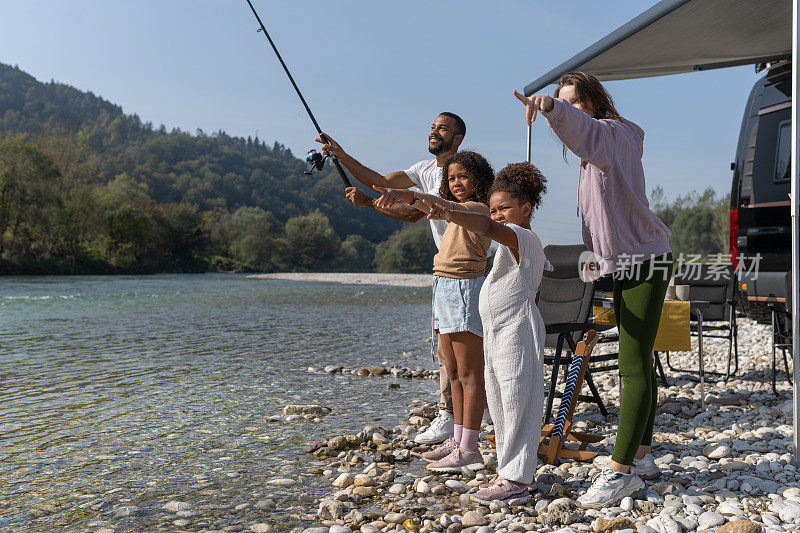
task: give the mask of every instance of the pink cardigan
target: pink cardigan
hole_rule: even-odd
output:
[[[670,230],[650,209],[645,190],[645,181],[642,161],[644,132],[639,126],[627,120],[593,119],[561,98],[554,100],[553,110],[544,114],[552,130],[569,149],[587,163],[579,188],[582,218],[583,243],[600,259],[601,274],[619,271],[632,264],[642,262],[671,251],[669,243]]]

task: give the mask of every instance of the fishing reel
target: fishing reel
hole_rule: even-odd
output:
[[[330,154],[323,155],[315,149],[312,149],[307,152],[306,161],[310,166],[303,174],[310,175],[316,170],[319,171],[323,170],[325,162],[330,156]]]

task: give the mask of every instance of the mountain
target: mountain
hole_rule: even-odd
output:
[[[318,210],[326,216],[335,233],[343,240],[347,235],[359,235],[372,242],[380,242],[401,227],[400,223],[366,209],[352,207],[344,198],[341,181],[331,165],[311,176],[303,175],[307,165],[279,143],[269,146],[259,139],[232,137],[222,132],[207,134],[199,130],[195,135],[177,129],[167,132],[164,126],[156,128],[149,122],[143,123],[136,114],[126,115],[121,108],[95,95],[58,82],[42,82],[16,67],[0,64],[0,132],[25,134],[27,138],[48,137],[54,134],[74,136],[88,152],[87,164],[91,170],[91,180],[99,184],[107,184],[123,173],[146,187],[149,195],[158,204],[185,203],[195,205],[201,211],[223,210],[232,213],[242,207],[258,207],[272,214],[278,222],[285,223],[288,219]]]

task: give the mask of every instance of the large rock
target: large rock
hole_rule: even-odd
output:
[[[338,436],[333,438],[328,441],[328,447],[332,450],[338,451],[347,448],[347,439],[343,436]]]
[[[354,479],[354,484],[357,486],[370,487],[376,485],[376,481],[370,476],[366,474],[357,474]]]
[[[402,513],[394,512],[390,512],[385,515],[383,519],[386,523],[393,524],[401,524],[410,518],[406,514]]]
[[[565,498],[559,498],[554,500],[547,505],[547,511],[550,512],[569,510],[575,508],[575,505],[572,499],[564,497]]]
[[[164,509],[171,512],[175,512],[188,510],[193,508],[193,504],[186,502],[175,501],[171,501],[163,506],[163,510]]]
[[[291,404],[284,407],[283,412],[284,416],[295,415],[320,417],[324,417],[331,412],[331,408],[323,407],[314,404],[300,405],[293,405]]]
[[[354,478],[351,474],[347,473],[342,473],[334,480],[333,485],[338,488],[343,489],[347,488],[354,483]]]
[[[658,516],[658,521],[660,528],[661,533],[682,533],[682,529],[680,525],[670,516],[664,513],[663,513]]]
[[[800,516],[800,508],[795,506],[791,506],[787,505],[781,509],[778,514],[780,518],[784,523],[791,524],[795,522]]]
[[[463,494],[468,492],[472,489],[467,485],[457,480],[451,479],[445,480],[445,485],[454,491]]]
[[[602,518],[603,517],[597,519],[594,529],[595,533],[606,533],[614,531],[633,528],[634,524],[629,518],[619,516],[612,519]]]
[[[477,511],[467,511],[462,517],[461,522],[462,526],[466,527],[481,526],[488,525],[489,521],[483,514]]]
[[[720,459],[726,457],[730,454],[730,448],[728,445],[720,443],[710,443],[703,447],[703,455],[710,459]]]
[[[715,512],[708,511],[699,515],[698,520],[698,525],[700,529],[710,529],[721,525],[725,523],[725,517]]]
[[[397,495],[405,493],[406,488],[405,485],[399,483],[395,483],[388,489],[388,493]]]
[[[277,531],[272,525],[265,523],[258,523],[250,526],[250,531],[254,533],[277,533]]]
[[[762,530],[761,525],[749,520],[738,520],[723,525],[717,529],[715,533],[761,533]]]
[[[376,487],[372,486],[358,486],[353,489],[353,494],[357,494],[363,498],[368,498],[376,496],[377,492]]]
[[[345,507],[342,502],[330,498],[326,498],[320,501],[319,508],[317,514],[320,520],[337,520],[342,518],[345,513]]]

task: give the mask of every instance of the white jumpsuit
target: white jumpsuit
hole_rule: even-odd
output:
[[[545,326],[535,301],[546,259],[540,239],[532,231],[513,224],[507,224],[517,235],[520,260],[518,264],[511,250],[505,246],[499,246],[492,268],[480,291],[479,308],[484,331],[485,385],[488,405],[495,429],[499,476],[512,481],[529,484],[533,482],[537,461],[537,450],[540,437],[544,394],[543,375],[543,355],[545,336]]]

